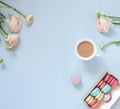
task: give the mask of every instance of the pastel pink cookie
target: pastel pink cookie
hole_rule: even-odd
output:
[[[96,102],[95,104],[91,106],[91,109],[96,109],[98,107],[99,103],[100,102]]]
[[[107,82],[109,84],[112,80],[114,78],[111,74]]]
[[[112,87],[113,88],[118,85],[119,81],[117,79],[113,78],[111,82],[110,83],[110,84]]]
[[[91,107],[98,102],[97,99],[95,99],[88,105]]]
[[[112,96],[112,95],[108,93],[109,94],[104,94],[103,101],[108,102],[111,100]]]
[[[102,79],[98,84],[97,86],[100,87],[104,81]]]
[[[116,78],[113,83],[111,81],[111,85],[113,88],[117,86],[119,82]]]
[[[104,81],[107,82],[110,76],[109,74],[106,74],[104,78]]]
[[[98,86],[101,90],[106,84],[106,82],[102,80],[98,83],[97,87]]]
[[[103,82],[99,88],[102,89],[106,84],[107,83],[103,81]]]
[[[77,75],[73,75],[75,76],[72,76],[71,80],[72,84],[77,85],[81,84],[80,83],[80,77]]]

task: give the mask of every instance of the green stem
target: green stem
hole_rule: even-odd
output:
[[[120,24],[120,19],[119,21],[115,20],[110,21],[114,24]]]
[[[0,0],[0,3],[6,6],[14,11],[15,11],[19,14],[23,16],[25,18],[27,17],[21,12],[15,8],[2,1]]]
[[[0,21],[4,21],[5,20],[1,17],[0,16]]]
[[[120,21],[120,17],[115,16],[111,16],[104,14],[103,14],[99,12],[97,14],[98,17],[102,16],[106,18],[112,19],[113,21]],[[116,23],[119,24],[118,22]],[[116,24],[115,22],[114,24]]]
[[[4,62],[3,61],[2,57],[1,59],[0,57],[0,63]],[[0,28],[0,33],[3,37],[3,33],[2,33]]]
[[[0,16],[0,20],[3,21],[5,20]]]
[[[116,44],[117,46],[120,45],[120,40],[118,41],[112,41],[105,44],[101,44],[100,46],[102,46],[101,49],[106,48],[104,47],[108,46],[112,44]]]
[[[0,32],[5,39],[7,35],[7,33],[6,32],[0,24]]]
[[[107,46],[113,44],[120,44],[120,41],[111,41],[113,42],[109,42],[104,45]]]
[[[1,24],[3,21],[4,20],[0,19],[0,26]]]
[[[114,16],[108,16],[106,17],[111,18],[120,19],[120,17]]]
[[[6,18],[5,15],[0,12],[0,16],[1,16],[5,19]]]
[[[4,6],[0,6],[0,8],[8,8],[10,7]]]
[[[120,22],[120,17],[119,19],[115,18],[109,18],[113,21],[111,22]]]
[[[3,37],[4,35],[4,34],[0,28],[0,33]]]
[[[114,24],[120,25],[120,22],[113,22],[112,20],[113,25]]]
[[[3,58],[0,58],[0,63],[4,62],[3,61]],[[1,31],[0,29],[0,33],[1,35]]]
[[[120,17],[112,16],[110,16],[104,15],[104,17],[111,19],[114,21],[120,21]]]

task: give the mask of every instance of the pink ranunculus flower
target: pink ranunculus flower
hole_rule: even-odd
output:
[[[96,26],[98,30],[99,31],[105,33],[107,33],[112,26],[113,25],[110,19],[106,18],[102,16],[101,16],[99,17],[98,17],[96,22]]]
[[[5,39],[6,43],[6,47],[9,49],[11,49],[17,45],[19,41],[19,35],[17,34],[8,34]]]
[[[15,14],[13,14],[10,19],[7,20],[9,28],[9,31],[15,33],[19,32],[22,26],[22,21],[20,17],[21,16],[19,16]]]

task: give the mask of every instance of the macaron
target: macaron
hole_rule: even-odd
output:
[[[90,95],[88,96],[87,97],[85,100],[87,104],[92,98],[92,96]]]
[[[92,90],[91,94],[93,97],[97,96],[100,92],[100,90],[97,86],[96,88]]]
[[[97,101],[96,103],[91,106],[91,109],[95,109],[99,106],[100,102]]]
[[[101,90],[104,94],[109,92],[111,88],[112,87],[108,84],[107,84],[101,89],[103,90]]]
[[[118,85],[119,81],[115,78],[113,78],[111,82],[110,83],[110,84],[112,87],[113,88]]]
[[[88,105],[91,107],[97,102],[98,102],[97,99],[95,99]]]
[[[109,84],[111,82],[114,77],[111,75],[110,76],[108,79],[107,83]]]
[[[99,101],[101,101],[104,95],[101,91],[100,92],[95,98],[96,99]]]
[[[111,75],[107,73],[104,78],[103,80],[106,82],[107,82],[110,76]]]
[[[112,78],[118,79],[116,77],[112,75],[110,75],[114,77]]]
[[[90,104],[94,99],[95,98],[91,96],[90,98],[85,100],[87,104]]]
[[[100,87],[101,85],[104,81],[102,79],[98,84],[97,86]]]
[[[112,99],[112,95],[109,93],[105,94],[104,95],[103,100],[104,102],[108,102]]]
[[[104,80],[101,85],[99,87],[101,90],[106,84],[106,82]]]
[[[80,83],[80,77],[78,75],[74,75],[73,77],[72,75],[71,81],[73,85],[79,85]]]

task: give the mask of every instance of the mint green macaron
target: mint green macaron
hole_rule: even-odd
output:
[[[104,93],[106,93],[110,91],[111,87],[109,84],[106,84],[102,89],[101,91]]]
[[[96,96],[100,93],[100,89],[97,87],[94,89],[93,90],[91,93],[91,94],[94,98]]]

